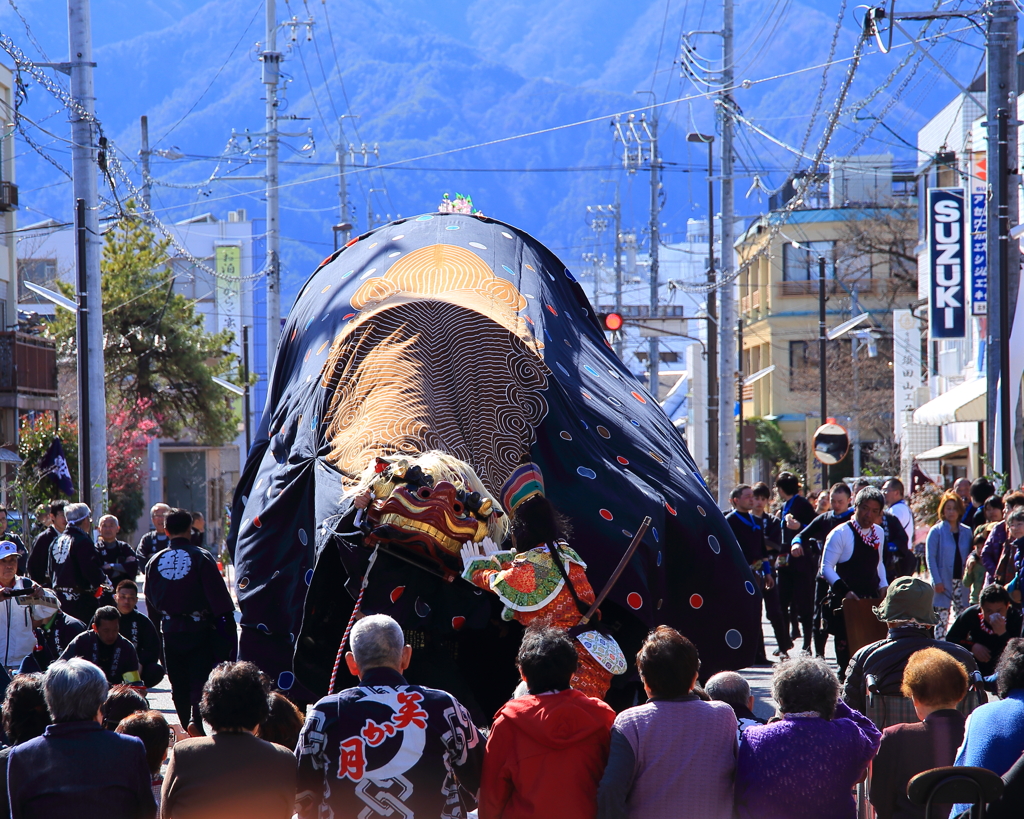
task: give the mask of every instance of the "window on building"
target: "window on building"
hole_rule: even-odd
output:
[[[50,303],[24,286],[24,282],[28,281],[51,290],[56,290],[57,270],[56,258],[25,258],[17,261],[19,287],[18,298],[19,303],[28,304]]]
[[[795,247],[788,241],[783,246],[783,281],[807,281],[818,278],[818,258],[823,255],[826,259],[826,277],[835,279],[835,242],[831,241],[800,242],[800,247]]]

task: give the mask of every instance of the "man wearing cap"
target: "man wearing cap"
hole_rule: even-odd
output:
[[[28,575],[33,581],[42,586],[47,587],[51,586],[51,579],[49,575],[49,560],[50,548],[53,543],[65,530],[67,523],[64,512],[67,504],[66,500],[54,500],[49,505],[49,514],[50,522],[46,529],[36,537],[29,555],[27,563]]]
[[[122,684],[136,685],[141,683],[138,658],[132,643],[121,635],[119,629],[120,614],[116,608],[111,606],[104,606],[97,609],[92,619],[91,627],[74,638],[61,655],[60,660],[69,660],[75,657],[80,657],[89,661],[101,668],[111,685]]]
[[[67,506],[64,511],[67,523],[65,530],[50,546],[49,574],[52,578],[54,590],[60,599],[64,611],[83,622],[90,622],[96,609],[98,597],[106,581],[99,558],[92,540],[87,533],[90,527],[91,509],[84,503],[74,503]]]
[[[114,515],[106,514],[101,517],[98,523],[99,537],[95,546],[110,586],[115,589],[122,580],[129,579],[134,580],[138,574],[138,556],[130,544],[117,538],[120,528],[119,521]]]
[[[904,669],[912,654],[923,649],[933,647],[941,649],[963,664],[969,675],[977,670],[977,664],[971,652],[957,644],[933,638],[933,628],[937,620],[933,607],[934,590],[930,584],[921,579],[913,577],[901,577],[889,585],[884,602],[872,609],[878,619],[888,624],[889,637],[859,649],[851,660],[844,685],[843,699],[852,708],[864,713],[866,698],[866,676],[875,677],[878,695],[900,697]]]
[[[18,576],[17,571],[20,554],[16,545],[8,540],[1,540],[0,545],[0,606],[0,658],[5,669],[17,669],[26,655],[30,654],[35,646],[35,637],[33,632],[29,606],[20,604],[12,592],[32,589],[34,585],[29,578]]]
[[[153,529],[143,535],[140,539],[137,549],[139,559],[145,563],[155,554],[164,549],[168,548],[170,541],[165,525],[166,518],[172,509],[169,505],[161,502],[152,506],[150,512]]]
[[[26,657],[22,663],[19,673],[44,673],[50,664],[57,660],[72,640],[88,628],[85,624],[60,610],[60,602],[56,594],[50,589],[39,589],[30,607],[36,642],[32,653]]]

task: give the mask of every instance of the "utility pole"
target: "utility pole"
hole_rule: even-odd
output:
[[[820,403],[820,426],[827,423],[827,368],[826,287],[826,258],[822,255],[818,255],[818,290],[819,312],[819,381]],[[828,465],[821,462],[822,489],[828,491]]]
[[[719,105],[722,117],[721,134],[722,263],[720,280],[729,281],[719,290],[719,398],[718,499],[720,507],[727,508],[736,463],[737,439],[732,402],[736,393],[733,365],[737,359],[735,329],[738,318],[734,284],[730,280],[734,267],[733,126],[731,113],[732,107],[734,15],[733,0],[723,0],[723,46],[722,87]]]
[[[242,325],[243,367],[243,381],[244,387],[243,406],[245,417],[244,424],[246,448],[246,457],[251,447],[251,391],[249,382],[250,378],[249,347],[249,325]]]
[[[692,132],[687,135],[687,142],[706,144],[708,149],[708,170],[707,174],[708,196],[708,259],[707,282],[711,287],[707,294],[706,305],[708,324],[706,328],[707,384],[708,418],[707,442],[708,473],[718,478],[719,403],[718,392],[718,317],[716,287],[716,268],[715,257],[713,148],[714,135]]]
[[[265,110],[266,124],[266,237],[267,321],[267,351],[268,363],[273,361],[279,341],[281,324],[280,285],[279,183],[278,158],[279,146],[277,93],[282,56],[276,47],[277,33],[276,0],[266,0],[266,43],[260,58],[262,63],[262,82],[265,86],[266,102]]]
[[[658,255],[660,241],[659,234],[660,204],[660,161],[657,150],[657,119],[656,108],[652,106],[652,120],[647,120],[645,113],[637,120],[634,114],[630,114],[626,120],[618,117],[612,121],[615,139],[623,144],[623,164],[627,173],[634,174],[645,161],[649,161],[651,190],[650,246],[650,319],[658,319],[659,286]],[[657,401],[659,391],[659,341],[657,337],[651,337],[649,345],[649,391]]]
[[[659,317],[659,260],[660,238],[659,222],[660,218],[660,164],[657,145],[657,128],[658,124],[657,109],[652,107],[650,147],[650,249],[649,253],[650,287],[650,315],[653,320]],[[649,340],[649,390],[655,401],[659,400],[660,341],[658,336],[652,336]]]
[[[743,401],[743,319],[739,318],[736,325],[738,342],[737,379],[737,394],[738,408],[739,446],[738,458],[739,472],[739,482],[744,483],[743,437],[744,414]]]
[[[335,239],[335,251],[339,247],[338,234],[341,233],[341,247],[349,241],[352,227],[348,207],[347,183],[345,176],[345,155],[346,151],[340,141],[336,147],[336,160],[338,165],[339,179],[339,205],[340,221],[334,233]]]
[[[78,106],[71,110],[73,190],[74,200],[84,202],[84,246],[81,258],[85,268],[85,284],[88,309],[94,319],[88,322],[87,337],[76,339],[79,346],[84,345],[89,378],[87,399],[88,419],[79,419],[80,425],[87,425],[90,476],[87,496],[95,521],[105,512],[107,487],[106,414],[102,317],[103,313],[100,262],[101,251],[98,219],[97,162],[97,129],[95,123],[95,99],[94,95],[90,0],[68,0],[71,94]]]
[[[991,6],[987,43],[986,71],[987,121],[987,161],[989,188],[987,241],[989,292],[999,302],[987,313],[986,364],[987,385],[986,446],[994,471],[1009,473],[1011,469],[1012,443],[1010,436],[1008,359],[1010,331],[1009,304],[1016,304],[1019,281],[1019,253],[1017,242],[1009,242],[1008,229],[1019,222],[1016,185],[1010,185],[1010,176],[1017,176],[1017,103],[1016,70],[1017,10],[1012,0],[996,0]]]
[[[151,189],[150,178],[150,161],[151,151],[149,147],[148,121],[148,117],[143,115],[140,119],[141,141],[139,154],[143,177],[143,183],[141,189],[143,203],[147,208],[151,205],[150,193]]]
[[[92,502],[91,496],[92,478],[90,445],[89,368],[88,348],[83,343],[77,343],[77,365],[79,448],[79,500],[88,504]],[[86,226],[86,208],[84,199],[77,199],[75,211],[77,274],[77,336],[79,340],[88,338],[89,313],[88,306],[88,232]]]

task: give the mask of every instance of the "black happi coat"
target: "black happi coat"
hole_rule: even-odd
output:
[[[37,648],[32,655],[38,665],[41,672],[45,672],[51,663],[60,658],[64,651],[76,637],[87,630],[87,626],[79,620],[59,610],[52,619],[43,625],[35,628],[37,643]]]
[[[95,548],[101,564],[110,566],[105,572],[112,587],[116,589],[117,584],[123,580],[128,579],[134,580],[138,574],[138,557],[134,549],[125,541],[115,540],[109,543],[101,538],[96,541]]]
[[[160,533],[154,530],[150,530],[141,537],[137,549],[138,556],[143,562],[147,561],[156,553],[168,547],[171,539],[164,533]]]
[[[414,816],[421,817],[464,817],[475,805],[474,795],[479,787],[485,745],[464,707],[447,692],[408,684],[402,675],[390,668],[374,668],[363,674],[359,687],[347,689],[319,701],[305,723],[297,750],[299,816],[303,819],[325,815],[340,817]],[[319,810],[324,802],[333,813]]]
[[[153,556],[148,562],[145,573],[145,584],[147,605],[151,618],[160,621],[162,634],[210,631],[217,621],[229,616],[235,607],[217,566],[209,552],[193,546],[187,536],[170,540],[170,546]]]
[[[104,584],[107,579],[101,567],[101,562],[92,539],[77,526],[69,524],[64,533],[54,540],[50,547],[49,569],[54,589],[59,590],[69,599],[78,599],[67,592],[75,592],[80,596],[87,596]]]
[[[66,660],[76,657],[80,657],[93,663],[103,670],[110,684],[117,684],[128,682],[125,678],[126,674],[137,674],[139,670],[139,660],[134,648],[130,641],[119,635],[114,644],[109,646],[102,642],[96,632],[90,629],[75,637],[62,654],[61,659]]]
[[[135,648],[140,662],[143,667],[153,663],[160,662],[161,655],[160,646],[160,638],[152,621],[137,610],[125,615],[121,614],[120,623],[120,634],[131,642]]]

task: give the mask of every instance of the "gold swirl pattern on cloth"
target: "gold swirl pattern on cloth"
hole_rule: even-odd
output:
[[[440,449],[470,464],[492,492],[502,485],[534,442],[536,429],[549,410],[543,393],[548,384],[548,369],[541,356],[542,344],[533,337],[519,313],[527,303],[514,284],[495,275],[479,255],[460,247],[432,244],[397,260],[382,276],[368,280],[354,294],[351,305],[360,312],[333,342],[320,379],[331,396],[325,419],[330,450],[327,459],[347,476],[357,476],[372,458]]]

